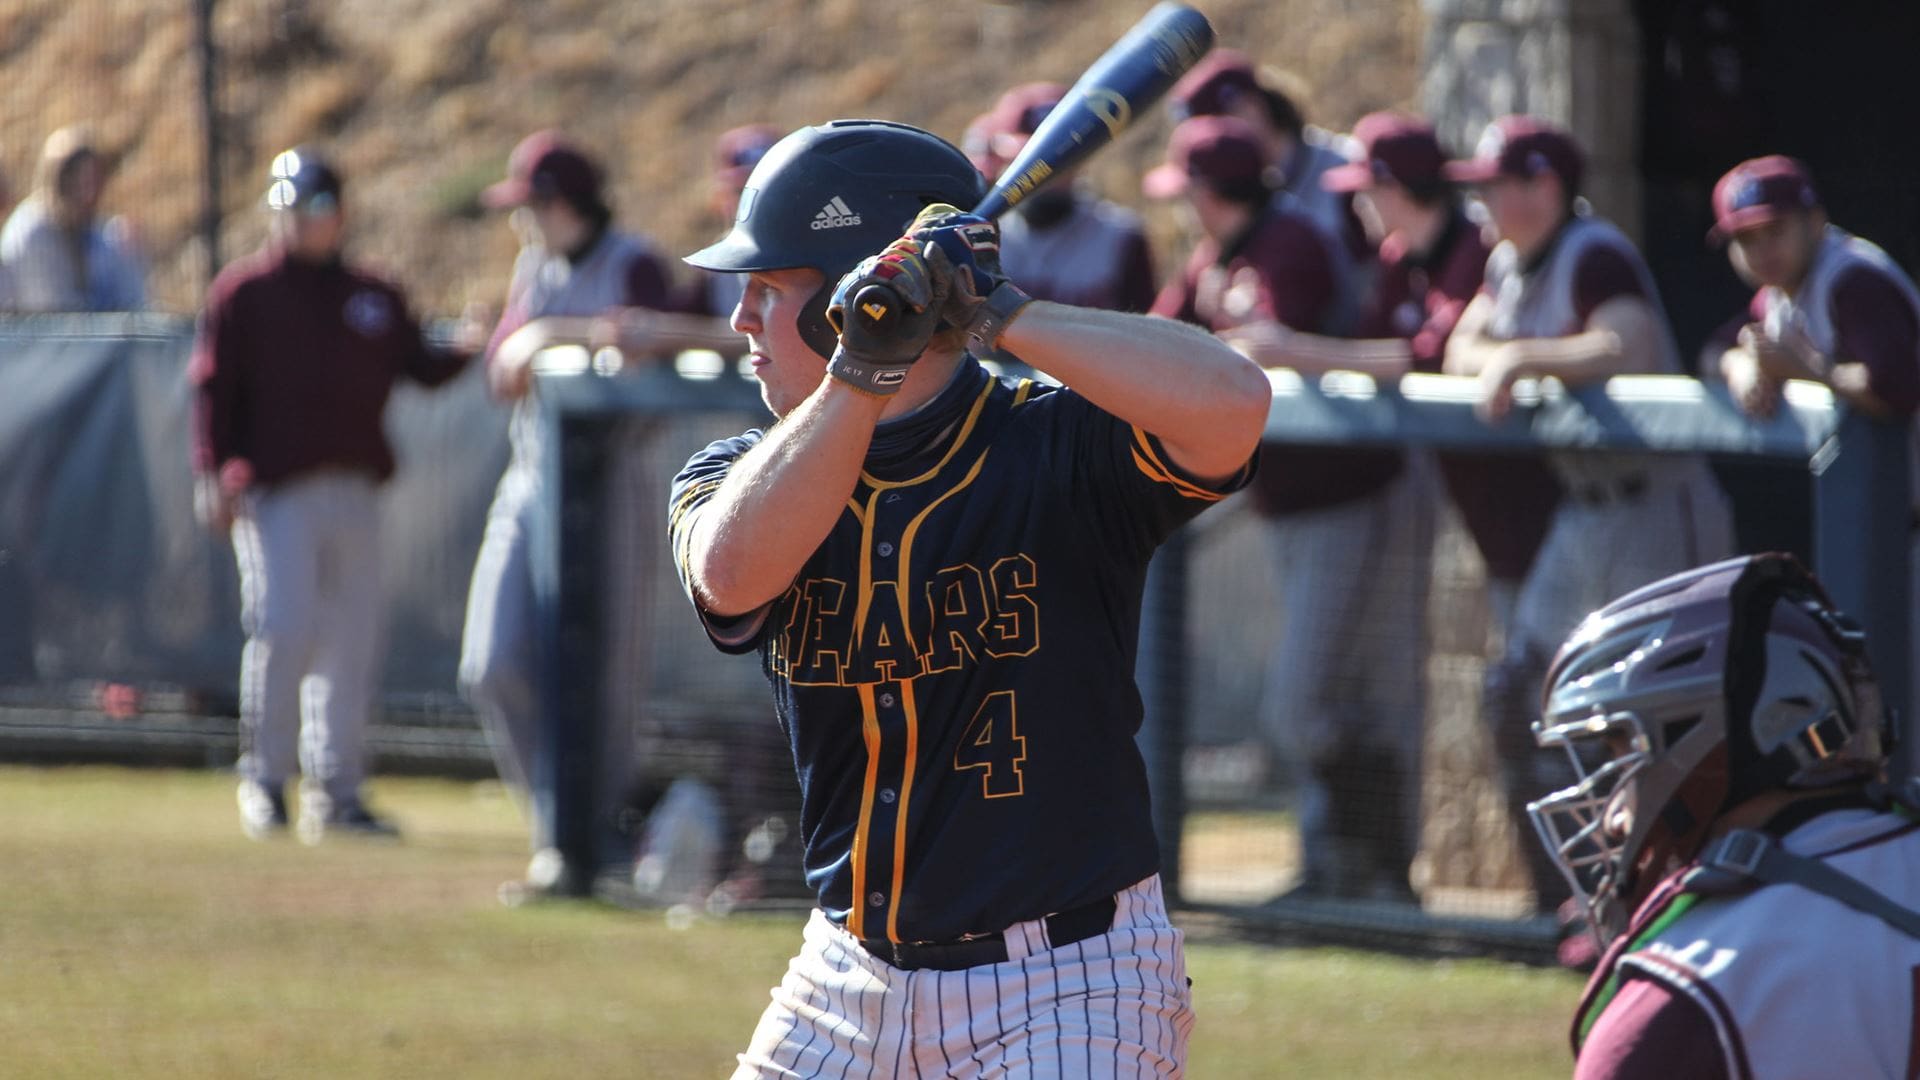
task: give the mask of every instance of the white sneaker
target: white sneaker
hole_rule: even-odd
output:
[[[237,795],[241,826],[246,836],[256,841],[268,839],[284,831],[290,823],[284,793],[278,786],[268,786],[253,780],[244,780],[239,784]]]

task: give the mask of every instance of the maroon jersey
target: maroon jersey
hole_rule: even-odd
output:
[[[1216,332],[1270,319],[1297,331],[1324,333],[1336,299],[1335,259],[1322,232],[1300,213],[1267,209],[1239,239],[1224,245],[1207,240],[1198,245],[1180,280],[1169,283],[1154,304],[1153,314],[1186,320]],[[1372,494],[1390,483],[1404,467],[1400,451],[1262,446],[1260,464],[1251,487],[1256,507],[1275,515],[1331,508]]]
[[[403,376],[431,386],[458,374],[467,357],[434,349],[426,343],[401,291],[382,279],[338,262],[309,264],[271,248],[231,263],[211,285],[188,372],[195,391],[195,467],[213,473],[239,461],[249,467],[255,484],[271,484],[323,467],[340,467],[385,480],[394,472],[394,458],[381,421],[393,381]]]

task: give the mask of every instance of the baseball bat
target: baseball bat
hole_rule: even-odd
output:
[[[1170,1],[1159,3],[1087,69],[1052,110],[972,212],[992,221],[1109,143],[1165,94],[1211,47],[1215,38],[1211,25],[1198,10]],[[882,332],[898,318],[900,299],[889,287],[869,284],[854,297],[855,314],[871,331]]]

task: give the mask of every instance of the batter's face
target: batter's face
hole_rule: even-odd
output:
[[[1729,245],[1729,257],[1737,273],[1751,285],[1793,289],[1803,280],[1811,262],[1825,224],[1824,215],[1815,212],[1791,214],[1734,232]]]
[[[730,327],[748,338],[751,369],[760,383],[762,399],[775,415],[784,417],[816,390],[825,374],[826,361],[806,343],[799,331],[798,317],[824,283],[824,274],[810,268],[758,271],[749,274],[743,295],[731,318]]]

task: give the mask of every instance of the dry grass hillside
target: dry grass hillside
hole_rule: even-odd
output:
[[[837,115],[870,115],[919,123],[951,138],[1008,83],[1038,78],[1070,79],[1146,9],[1149,0],[948,0],[887,5],[844,0],[216,0],[216,35],[224,66],[219,95],[226,144],[223,254],[229,258],[259,241],[261,176],[274,151],[300,141],[328,146],[349,173],[359,255],[404,279],[429,310],[454,311],[466,300],[497,297],[513,248],[507,229],[477,211],[475,193],[499,173],[509,148],[528,130],[557,125],[606,156],[622,218],[680,252],[720,229],[707,208],[707,148],[719,130],[755,119],[793,126]],[[54,126],[86,120],[121,157],[108,206],[139,226],[153,260],[158,303],[184,311],[197,301],[204,256],[192,239],[200,211],[201,129],[191,3],[181,0],[5,0],[0,3],[0,173],[24,194],[40,142]],[[1371,108],[1409,103],[1415,90],[1420,17],[1416,0],[1202,0],[1221,38],[1307,81],[1315,120],[1341,127]],[[1163,145],[1163,109],[1093,167],[1092,181],[1118,198],[1137,204],[1136,176]]]

